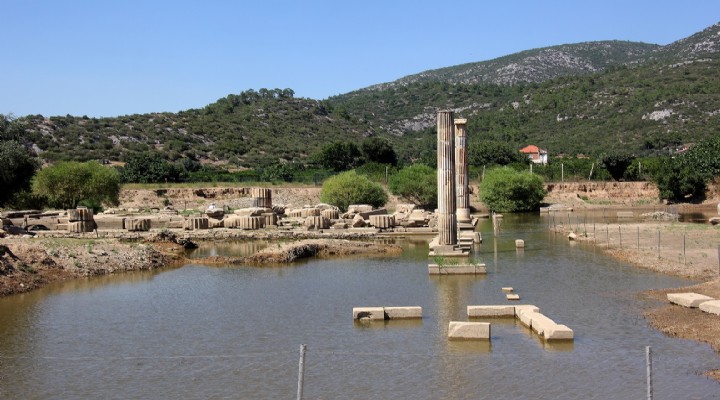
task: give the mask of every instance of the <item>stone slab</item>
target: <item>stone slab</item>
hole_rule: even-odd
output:
[[[545,340],[574,340],[574,331],[565,325],[560,324],[556,324],[550,327],[543,332],[543,336]]]
[[[557,324],[551,319],[543,314],[539,313],[530,313],[531,324],[530,326],[533,331],[542,336],[546,330],[550,330],[554,328]]]
[[[525,247],[525,243],[524,240],[520,239],[516,239],[515,242],[515,247],[518,248],[523,248]]]
[[[491,327],[490,323],[480,322],[472,322],[452,321],[449,323],[448,336],[449,339],[480,340],[489,340],[491,333]]]
[[[509,300],[520,300],[520,296],[518,294],[512,293],[514,294],[506,294],[506,299]]]
[[[696,308],[704,302],[714,300],[714,298],[707,296],[695,293],[690,292],[688,293],[671,293],[667,294],[667,298],[671,303],[686,307],[692,308]]]
[[[353,320],[384,320],[385,316],[384,307],[354,307],[353,310]]]
[[[407,319],[422,318],[422,307],[418,306],[411,306],[409,307],[384,307],[384,312],[386,316],[390,319]]]
[[[720,300],[711,300],[701,303],[699,306],[700,310],[704,311],[705,312],[720,315]]]
[[[510,293],[514,291],[514,288],[512,287],[502,287],[501,290],[503,292]]]
[[[486,264],[461,264],[445,265],[441,266],[437,264],[428,264],[428,273],[431,275],[458,275],[481,274],[487,274]]]
[[[515,306],[515,312],[516,318],[518,318],[522,324],[528,327],[532,327],[532,319],[533,315],[539,313],[539,308],[532,306]]]
[[[467,307],[467,313],[468,317],[483,318],[510,317],[515,318],[515,306],[497,305],[471,305]]]

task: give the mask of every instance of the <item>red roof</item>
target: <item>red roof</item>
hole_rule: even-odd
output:
[[[540,153],[541,150],[536,146],[534,145],[529,145],[519,150],[522,153],[528,154],[533,153]]]

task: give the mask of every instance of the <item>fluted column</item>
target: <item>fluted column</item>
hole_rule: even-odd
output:
[[[467,135],[466,131],[467,119],[454,119],[455,131],[455,170],[456,192],[456,217],[458,222],[471,222],[469,205],[468,174],[467,141]]]
[[[438,111],[437,122],[437,169],[438,191],[438,245],[442,246],[453,245],[457,244],[456,196],[455,189],[455,153],[454,116],[453,111]]]

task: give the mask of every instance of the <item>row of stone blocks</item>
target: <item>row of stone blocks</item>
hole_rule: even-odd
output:
[[[546,316],[540,313],[539,308],[533,305],[519,305],[515,306],[499,305],[487,305],[485,306],[468,306],[467,311],[468,317],[475,318],[486,318],[511,317],[519,319],[521,323],[531,329],[546,340],[574,340],[574,331],[565,325],[558,324]]]
[[[720,315],[720,300],[717,300],[712,297],[690,292],[688,293],[673,293],[667,294],[667,297],[670,302],[674,304],[690,308],[698,308],[705,312]]]
[[[353,320],[381,320],[404,319],[409,319],[422,318],[422,307],[418,306],[412,306],[408,307],[357,307],[353,308]]]

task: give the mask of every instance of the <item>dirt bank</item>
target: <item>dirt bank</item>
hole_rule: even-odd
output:
[[[128,271],[150,270],[168,265],[178,258],[171,253],[161,251],[162,247],[144,243],[136,243],[114,239],[76,239],[54,238],[30,238],[11,237],[0,239],[0,296],[26,292],[53,282],[74,278]],[[176,244],[172,248],[180,248]]]
[[[251,256],[237,258],[216,256],[201,259],[200,262],[207,264],[253,264],[257,265],[276,264],[285,264],[307,258],[316,257],[323,258],[349,256],[375,256],[398,255],[402,253],[402,247],[394,245],[337,239],[307,239],[296,242],[271,246],[259,251]]]

